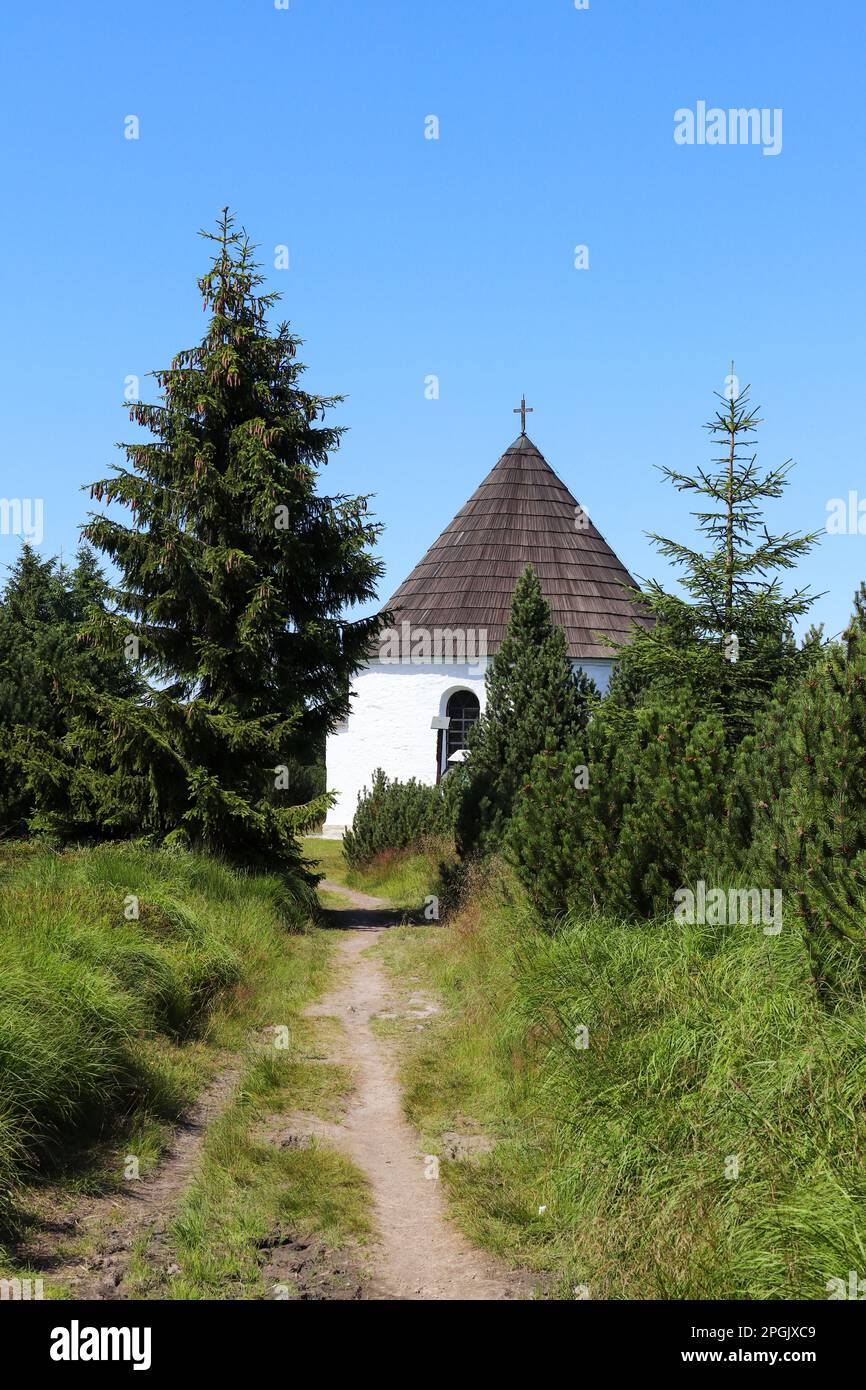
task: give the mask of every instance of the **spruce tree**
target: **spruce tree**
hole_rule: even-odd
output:
[[[722,404],[706,427],[717,452],[709,469],[699,468],[693,476],[664,466],[661,473],[680,491],[694,494],[700,505],[694,515],[707,547],[703,551],[654,533],[650,536],[661,553],[679,569],[685,598],[669,592],[655,580],[636,598],[652,621],[622,651],[611,694],[622,703],[634,703],[651,685],[674,694],[688,688],[702,704],[716,709],[724,720],[729,740],[735,743],[751,730],[779,680],[792,680],[811,655],[797,646],[792,625],[815,601],[806,589],[783,593],[779,572],[789,571],[814,546],[819,534],[769,533],[764,520],[763,503],[779,497],[787,484],[791,463],[761,472],[754,451],[754,437],[761,422],[745,387],[728,396],[718,395]]]
[[[14,732],[19,725],[55,734],[61,731],[60,713],[51,694],[51,673],[61,659],[62,629],[64,598],[63,586],[54,560],[44,560],[28,545],[24,546],[12,568],[0,602],[0,828],[4,836],[22,833],[33,802],[25,786],[14,752]]]
[[[82,545],[72,568],[41,557],[26,544],[13,567],[0,600],[0,834],[21,835],[32,829],[54,828],[43,823],[41,815],[65,805],[64,822],[70,819],[69,785],[72,778],[84,776],[87,762],[84,746],[76,731],[78,712],[63,692],[70,686],[95,684],[115,697],[133,698],[139,689],[134,674],[118,652],[96,653],[81,640],[86,621],[105,609],[109,588],[91,550]],[[61,770],[65,755],[67,771]]]
[[[10,571],[0,602],[0,724],[5,730],[27,722],[47,729],[57,725],[58,713],[50,697],[49,673],[60,664],[66,601],[62,575],[55,559],[43,559],[26,543]]]
[[[301,387],[300,341],[283,322],[271,333],[266,320],[279,296],[265,292],[250,242],[225,209],[215,231],[201,234],[214,245],[213,261],[199,283],[208,323],[201,343],[176,355],[168,369],[153,373],[162,396],[158,404],[134,403],[129,415],[154,438],[121,446],[128,462],[90,488],[98,502],[123,504],[133,514],[129,525],[110,514],[93,514],[84,532],[119,568],[115,612],[92,627],[92,640],[129,652],[150,684],[144,704],[107,700],[91,691],[91,715],[111,731],[118,758],[133,778],[151,777],[152,824],[160,833],[182,831],[193,843],[251,864],[298,866],[297,834],[322,818],[329,800],[325,795],[306,801],[308,779],[296,786],[292,769],[310,760],[332,727],[348,713],[349,685],[381,623],[378,616],[349,622],[344,610],[373,598],[381,566],[370,551],[379,529],[367,519],[367,498],[317,493],[318,472],[339,444],[342,430],[323,423],[340,398],[312,395]]]
[[[529,565],[515,585],[505,638],[491,661],[485,676],[486,710],[471,731],[468,756],[464,764],[456,833],[458,849],[463,856],[501,848],[517,792],[527,777],[535,757],[550,739],[556,748],[586,724],[589,708],[598,694],[593,682],[582,672],[573,673],[564,632],[555,623],[534,571]]]

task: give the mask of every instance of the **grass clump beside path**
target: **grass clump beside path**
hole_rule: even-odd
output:
[[[288,935],[305,929],[308,902],[278,877],[241,875],[204,856],[124,845],[65,852],[9,846],[0,855],[0,1189],[9,1196],[18,1181],[69,1163],[76,1150],[138,1126],[138,1149],[146,1164],[158,1148],[158,1137],[147,1122],[175,1119],[217,1065],[217,1050],[239,1047],[251,1029],[280,1022],[292,998],[308,999],[318,983],[326,947],[315,935],[297,938],[297,950],[286,950]]]
[[[304,842],[305,853],[310,860],[318,860],[318,871],[332,881],[357,891],[381,898],[390,905],[412,912],[422,913],[427,897],[441,893],[439,863],[454,859],[453,847],[445,840],[433,840],[427,845],[411,850],[395,850],[380,854],[367,863],[350,868],[345,860],[341,841],[309,836]],[[334,894],[333,903],[325,890],[319,890],[324,905],[338,907],[341,901]]]
[[[208,1129],[199,1166],[172,1219],[161,1248],[145,1241],[132,1266],[129,1290],[132,1298],[213,1299],[230,1300],[301,1296],[291,1274],[267,1274],[270,1254],[299,1237],[315,1236],[316,1243],[344,1254],[342,1263],[364,1264],[360,1249],[370,1233],[368,1186],[351,1162],[324,1143],[284,1143],[281,1138],[294,1111],[334,1119],[352,1079],[345,1068],[315,1064],[315,1034],[296,1026],[287,1053],[271,1052],[251,1059],[228,1110]]]
[[[825,1299],[829,1281],[866,1268],[866,1110],[866,1009],[855,955],[838,961],[839,991],[828,1007],[816,993],[804,944],[794,919],[774,938],[751,926],[690,926],[667,919],[637,926],[595,917],[568,919],[553,936],[541,931],[508,876],[499,871],[443,931],[389,933],[383,948],[396,978],[420,977],[444,999],[444,1012],[430,1028],[405,1033],[404,1076],[408,1111],[434,1153],[443,1131],[484,1130],[496,1143],[491,1153],[441,1165],[455,1215],[472,1239],[524,1266],[550,1271],[562,1298],[584,1285],[592,1299]]]

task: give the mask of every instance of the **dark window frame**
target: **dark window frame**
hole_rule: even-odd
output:
[[[480,716],[480,702],[477,695],[470,690],[463,688],[452,693],[449,697],[445,712],[449,720],[445,749],[445,766],[448,767],[448,761],[454,753],[466,747],[469,730],[477,721]]]

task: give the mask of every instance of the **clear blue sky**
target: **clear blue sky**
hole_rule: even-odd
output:
[[[107,473],[117,440],[135,436],[121,405],[126,376],[140,374],[146,399],[154,395],[145,375],[202,334],[197,279],[207,255],[195,232],[231,203],[272,268],[275,245],[290,246],[290,270],[269,272],[304,347],[310,389],[348,395],[339,419],[351,429],[322,486],[376,494],[388,596],[519,431],[512,409],[526,391],[531,435],[635,575],[665,575],[645,531],[689,535],[688,505],[655,473],[655,463],[690,470],[710,456],[703,428],[732,357],[764,411],[760,459],[799,462],[786,500],[771,513],[776,528],[821,529],[829,498],[866,491],[863,400],[866,297],[863,277],[866,13],[862,0],[680,0],[594,0],[581,12],[568,0],[294,0],[282,11],[270,0],[163,0],[40,5],[11,0],[2,13],[3,244],[2,496],[45,498],[44,552],[71,551],[89,503],[80,486]],[[773,158],[752,146],[678,146],[673,139],[675,109],[707,105],[783,109],[783,151]],[[799,576],[826,594],[815,613],[837,632],[866,568],[866,536],[826,536]],[[573,268],[575,245],[589,246],[590,270]],[[0,535],[0,563],[15,557],[17,540]],[[124,117],[139,116],[140,140],[124,139]],[[440,376],[440,400],[424,399],[427,375]],[[440,118],[440,140],[424,140],[426,116]]]

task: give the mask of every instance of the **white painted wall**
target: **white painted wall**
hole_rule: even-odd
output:
[[[352,710],[346,726],[330,736],[327,745],[327,788],[338,796],[326,819],[325,834],[337,835],[352,823],[361,789],[370,785],[374,771],[380,766],[391,779],[407,780],[413,778],[431,785],[436,781],[437,732],[431,728],[432,718],[444,715],[448,699],[455,690],[468,689],[477,695],[482,712],[486,704],[482,663],[445,665],[407,665],[371,663],[358,673],[353,683]],[[613,662],[599,660],[580,663],[603,692],[607,687]]]
[[[380,766],[389,777],[405,781],[413,777],[429,785],[436,782],[437,732],[430,727],[433,718],[444,714],[449,695],[460,688],[474,691],[484,709],[484,675],[478,664],[432,665],[422,666],[372,663],[359,672],[353,684],[352,710],[346,727],[330,736],[327,746],[327,785],[338,797],[327,818],[327,826],[349,826],[353,819],[360,790],[371,783],[373,772]]]

